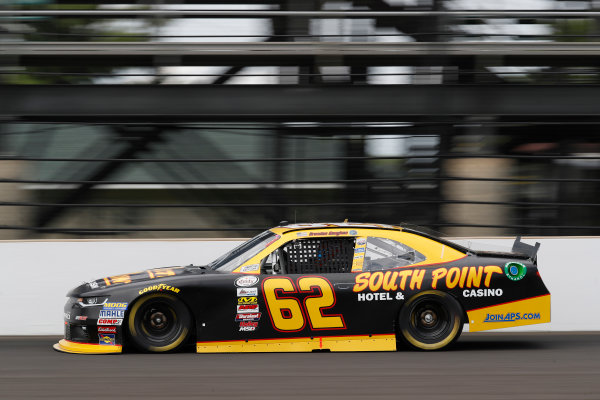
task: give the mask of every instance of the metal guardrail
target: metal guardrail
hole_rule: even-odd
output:
[[[558,42],[538,42],[534,43],[522,42],[365,42],[213,42],[146,42],[140,43],[112,42],[4,42],[0,48],[0,55],[9,56],[45,56],[49,57],[62,56],[121,56],[152,55],[159,56],[176,55],[183,56],[187,55],[204,56],[231,54],[238,56],[257,56],[339,55],[380,56],[399,56],[507,56],[596,56],[600,55],[600,47],[598,43]]]
[[[34,16],[67,17],[116,18],[147,17],[192,18],[265,18],[292,17],[315,18],[364,18],[387,17],[453,17],[469,19],[476,18],[595,18],[600,17],[600,11],[539,11],[525,10],[521,11],[513,10],[475,10],[421,11],[289,11],[267,10],[191,10],[187,9],[175,10],[171,9],[109,10],[64,10],[0,10],[0,17],[8,17],[12,16],[25,17]]]

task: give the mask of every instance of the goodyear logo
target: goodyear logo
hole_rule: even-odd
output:
[[[127,308],[128,304],[129,303],[118,303],[115,302],[111,303],[106,303],[103,305],[103,309],[108,310],[124,310]]]
[[[140,290],[138,292],[140,295],[148,292],[155,291],[170,291],[175,293],[179,293],[180,289],[175,287],[164,284],[159,284],[157,285],[153,285]]]
[[[238,304],[257,304],[257,297],[239,297],[238,300]]]

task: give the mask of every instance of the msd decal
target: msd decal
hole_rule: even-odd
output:
[[[239,325],[239,331],[254,331],[256,330],[258,326],[258,322],[250,321],[241,321]]]

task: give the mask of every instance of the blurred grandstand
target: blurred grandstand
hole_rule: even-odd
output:
[[[1,239],[199,237],[249,236],[282,220],[303,222],[344,220],[423,225],[454,236],[487,235],[596,235],[600,224],[600,85],[600,11],[597,2],[534,0],[519,2],[361,0],[357,1],[264,0],[255,2],[223,1],[105,1],[101,3],[68,0],[60,1],[5,1],[0,7],[0,233]]]

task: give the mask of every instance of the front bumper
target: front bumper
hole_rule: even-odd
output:
[[[84,306],[79,302],[77,298],[69,298],[64,309],[64,327],[65,329],[64,338],[53,346],[55,350],[68,353],[83,354],[110,354],[122,352],[122,319],[109,319],[116,323],[113,325],[106,325],[107,318],[103,318],[104,322],[99,326],[99,312],[104,309],[100,303],[98,306]]]

